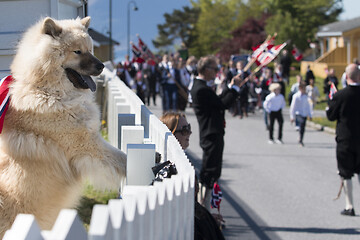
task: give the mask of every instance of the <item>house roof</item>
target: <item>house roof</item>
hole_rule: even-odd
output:
[[[335,22],[321,26],[320,27],[318,33],[317,31],[317,35],[318,37],[337,36],[341,36],[343,33],[356,28],[360,28],[360,17],[358,17],[353,19]]]
[[[94,41],[100,45],[109,45],[110,38],[102,34],[91,28],[89,28],[88,31],[89,34]],[[112,39],[112,44],[119,45],[120,45],[120,43]],[[96,45],[95,43],[94,45]]]

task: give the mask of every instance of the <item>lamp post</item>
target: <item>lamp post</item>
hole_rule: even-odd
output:
[[[109,60],[112,61],[112,0],[109,0]]]
[[[128,2],[127,11],[127,53],[130,58],[130,5],[132,4],[134,5],[133,10],[136,11],[138,10],[138,8],[135,1],[134,2],[133,0]]]

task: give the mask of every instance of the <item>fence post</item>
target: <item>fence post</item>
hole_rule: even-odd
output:
[[[76,210],[72,209],[62,209],[59,214],[53,227],[51,231],[48,232],[48,236],[45,238],[48,239],[64,240],[67,239],[86,240],[88,237],[85,229],[83,225],[83,224],[79,218]]]
[[[152,181],[154,179],[154,175],[151,168],[155,165],[155,144],[127,144],[127,167],[126,171],[127,185],[149,185]]]
[[[122,126],[121,129],[121,150],[126,153],[128,144],[143,144],[144,142],[144,127],[142,126]]]
[[[135,114],[125,113],[119,113],[117,119],[117,127],[113,130],[116,131],[117,131],[117,141],[118,143],[117,148],[121,149],[121,142],[122,136],[121,138],[122,132],[122,127],[125,126],[134,126],[135,124]],[[126,152],[125,150],[124,152]]]
[[[10,230],[7,231],[3,239],[4,240],[25,240],[29,239],[34,240],[42,240],[44,239],[41,234],[41,230],[35,219],[34,215],[28,214],[18,214]]]
[[[106,205],[102,205],[98,204],[93,207],[89,231],[89,240],[112,240],[113,238],[113,229],[110,218],[108,206]]]

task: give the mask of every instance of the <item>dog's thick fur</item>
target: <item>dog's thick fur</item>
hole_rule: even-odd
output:
[[[118,188],[120,183],[125,178],[126,155],[103,140],[99,133],[100,121],[100,115],[91,91],[95,91],[95,83],[88,76],[100,74],[104,66],[90,53],[92,49],[92,42],[87,32],[91,18],[87,17],[82,19],[58,21],[50,18],[42,20],[28,30],[19,44],[17,53],[11,66],[12,75],[15,80],[10,88],[11,100],[6,116],[3,131],[0,135],[0,238],[9,228],[18,213],[25,213],[34,214],[37,221],[42,229],[51,229],[61,209],[76,206],[81,195],[83,183],[86,179],[104,188]]]

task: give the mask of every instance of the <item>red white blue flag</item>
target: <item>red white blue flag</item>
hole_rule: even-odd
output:
[[[330,100],[332,100],[334,95],[337,91],[336,87],[335,87],[334,83],[331,83],[330,87],[330,91],[328,96]]]
[[[303,58],[302,52],[301,54],[300,51],[294,46],[291,52],[293,56],[296,61],[301,61]]]
[[[253,52],[251,56],[251,58],[256,59],[262,54],[270,49],[274,46],[274,42],[276,35],[275,33],[272,37],[269,36],[262,44],[257,46],[253,48]]]
[[[5,116],[7,110],[10,102],[9,85],[14,80],[11,75],[8,76],[3,78],[0,82],[0,133],[2,132]]]
[[[218,184],[215,181],[211,195],[211,207],[214,208],[218,208],[220,211],[220,203],[222,199],[222,192]]]
[[[133,62],[141,63],[145,62],[144,57],[143,59],[141,50],[136,47],[133,42],[130,42],[130,43],[132,47],[132,51],[134,56],[133,57]]]
[[[280,52],[287,44],[286,41],[285,43],[278,45],[274,46],[270,49],[264,52],[257,57],[256,64],[259,66],[265,66],[271,62],[271,61],[275,59],[275,58]]]
[[[152,65],[156,65],[155,58],[155,57],[151,51],[148,47],[142,40],[139,35],[140,34],[137,34],[138,40],[138,45],[140,49],[141,50],[145,60],[147,60],[148,64]]]

